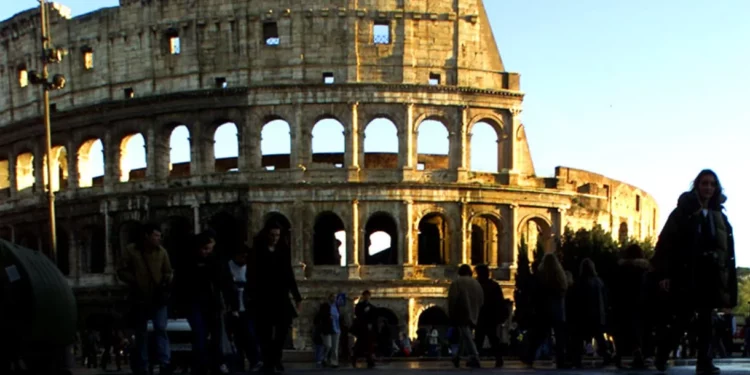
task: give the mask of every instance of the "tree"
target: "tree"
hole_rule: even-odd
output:
[[[545,254],[545,249],[544,245],[543,240],[538,238],[537,241],[534,254],[534,259],[532,264],[531,273],[535,275],[538,271],[543,258]]]
[[[737,269],[738,281],[738,303],[733,312],[737,316],[747,317],[750,312],[750,269],[740,267]]]

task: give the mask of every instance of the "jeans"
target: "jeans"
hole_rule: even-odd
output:
[[[135,329],[135,353],[137,356],[132,364],[133,368],[139,371],[147,371],[149,363],[148,338],[147,325],[148,321],[153,321],[153,334],[155,338],[157,360],[160,365],[165,366],[169,365],[171,353],[168,336],[166,331],[168,318],[167,313],[167,307],[163,306],[155,309],[144,309],[136,322]]]
[[[323,362],[331,366],[339,366],[339,345],[340,333],[334,333],[321,336],[323,339],[324,353],[322,357]]]
[[[459,358],[462,353],[467,353],[471,361],[472,360],[479,360],[479,354],[472,334],[472,330],[470,326],[459,326],[455,328],[460,336],[459,339],[459,347],[454,354],[454,358]]]
[[[192,343],[193,363],[193,372],[198,373],[205,372],[211,366],[218,368],[222,361],[222,355],[220,343],[221,337],[221,326],[218,315],[211,311],[207,311],[199,305],[193,305],[188,316],[188,321],[190,325],[193,337]],[[211,340],[207,339],[210,334]]]
[[[238,359],[240,366],[240,370],[244,368],[245,357],[249,361],[251,369],[259,363],[261,354],[260,353],[259,341],[256,329],[255,318],[246,312],[241,312],[238,317],[229,315],[228,322],[228,329],[234,337],[237,349]]]
[[[482,350],[484,345],[485,337],[489,340],[493,354],[497,362],[502,359],[502,353],[500,345],[500,340],[497,334],[498,326],[497,324],[480,324],[475,330],[475,343],[478,350]]]

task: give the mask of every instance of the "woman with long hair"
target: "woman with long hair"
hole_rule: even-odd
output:
[[[535,303],[534,325],[531,329],[529,340],[528,351],[521,359],[525,364],[531,366],[536,358],[536,352],[544,340],[550,335],[550,331],[554,331],[555,341],[556,363],[558,369],[566,368],[565,357],[565,350],[567,339],[566,324],[565,301],[568,285],[567,276],[557,256],[552,253],[547,253],[543,257],[534,281],[533,296]]]
[[[604,338],[608,306],[607,297],[607,291],[603,281],[598,276],[594,262],[590,258],[586,258],[581,261],[579,276],[569,298],[573,298],[577,312],[573,328],[571,351],[571,357],[574,366],[581,367],[582,351],[584,342],[589,342],[592,338],[596,341],[598,353],[604,360],[604,367],[610,362],[611,356],[607,347],[607,343]]]
[[[660,289],[669,303],[665,305],[669,310],[663,324],[654,367],[665,372],[670,349],[676,346],[679,332],[683,332],[690,317],[697,313],[698,345],[696,374],[717,374],[721,371],[713,364],[711,349],[713,330],[713,314],[716,309],[729,311],[737,305],[737,279],[735,265],[735,253],[732,228],[723,210],[723,205],[726,200],[716,172],[707,169],[700,172],[694,180],[692,189],[680,196],[677,206],[670,215],[659,237],[652,262]]]

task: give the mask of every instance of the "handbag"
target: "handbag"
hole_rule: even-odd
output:
[[[151,280],[155,282],[155,286],[153,290],[152,301],[146,301],[147,303],[151,303],[153,307],[161,307],[166,306],[170,298],[170,291],[167,283],[156,279],[154,277],[148,262],[143,251],[141,251],[141,256],[145,267],[148,273]]]

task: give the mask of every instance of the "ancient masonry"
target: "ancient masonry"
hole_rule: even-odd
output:
[[[296,346],[310,345],[308,328],[318,300],[333,291],[356,296],[364,289],[372,289],[375,303],[392,311],[391,322],[414,335],[422,312],[444,308],[447,287],[458,263],[488,263],[508,296],[512,296],[516,251],[522,236],[551,248],[565,227],[591,227],[595,222],[623,237],[653,237],[658,213],[654,199],[636,187],[582,170],[558,167],[553,178],[536,176],[521,117],[522,99],[518,74],[505,71],[481,0],[177,0],[121,0],[119,5],[71,19],[67,8],[56,4],[51,13],[53,43],[68,50],[63,62],[49,69],[67,76],[67,88],[52,93],[54,178],[47,184],[41,90],[29,82],[29,72],[40,69],[40,19],[38,9],[21,12],[0,25],[0,236],[35,250],[48,251],[46,185],[56,190],[59,240],[58,264],[76,290],[83,314],[119,310],[125,292],[112,272],[124,245],[134,238],[134,222],[162,222],[166,246],[174,259],[187,251],[186,234],[211,226],[219,232],[219,246],[248,239],[270,219],[287,225],[296,275],[306,301],[294,332]],[[489,157],[498,159],[495,171],[472,171],[472,131],[476,124],[493,128],[496,138]],[[446,155],[425,155],[417,149],[422,124],[439,122],[450,143]],[[313,153],[312,146],[317,123],[336,121],[343,153]],[[214,135],[221,125],[232,127],[239,145],[237,158],[215,158]],[[189,130],[190,163],[170,162],[170,135],[180,125]],[[124,163],[127,144],[136,137],[144,139],[147,167],[135,170]],[[386,123],[383,142],[392,142],[394,153],[368,152],[369,124]],[[287,143],[289,154],[263,155],[260,140]],[[288,134],[277,141],[267,139],[264,126],[273,122],[287,128]],[[334,234],[344,232],[345,265],[337,264]],[[369,254],[374,234],[390,240],[383,252]],[[102,176],[91,166],[95,148],[103,152]]]

